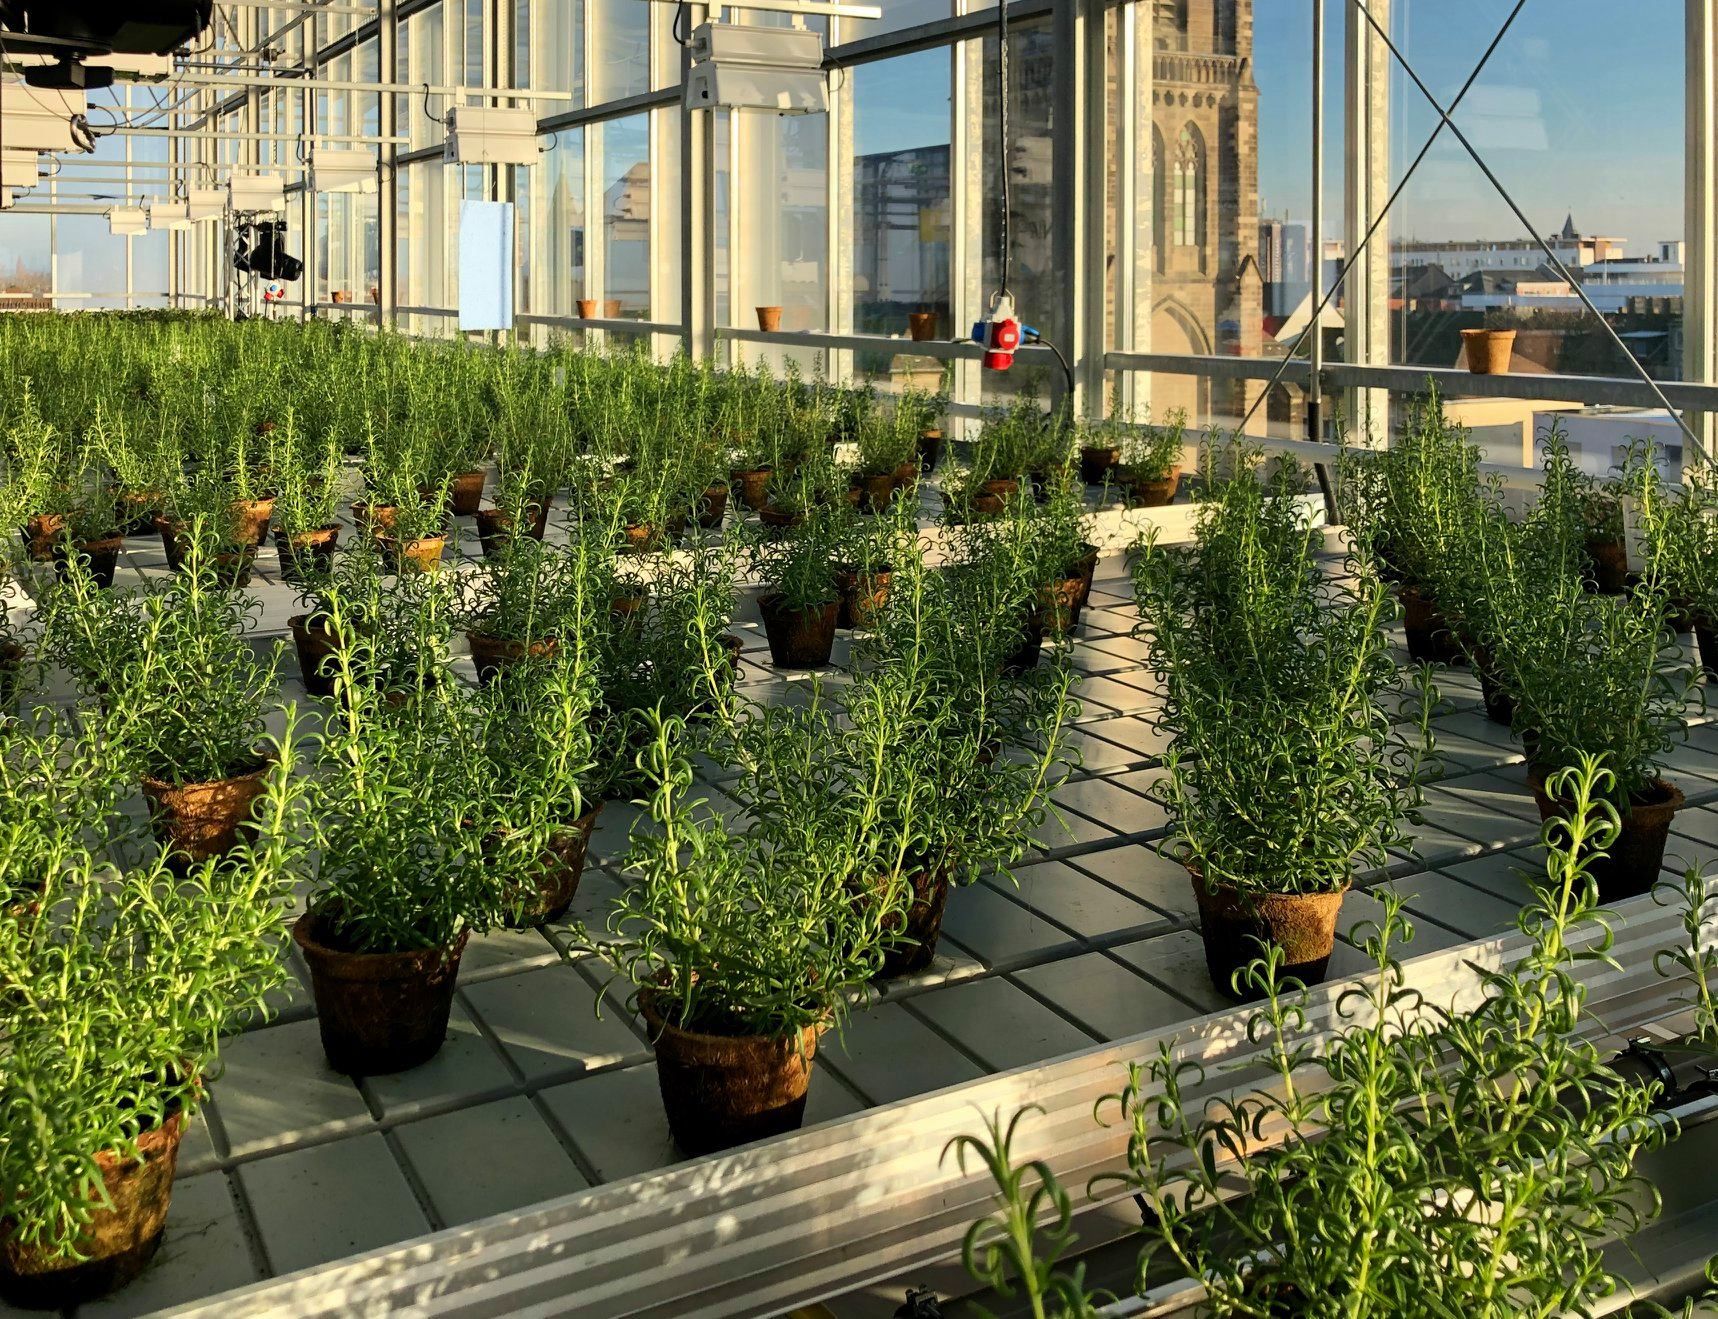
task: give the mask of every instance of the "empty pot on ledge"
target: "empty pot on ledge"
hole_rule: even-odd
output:
[[[781,306],[758,306],[756,310],[760,331],[772,333],[780,330],[781,319],[783,310]]]
[[[1467,329],[1461,332],[1469,373],[1483,375],[1508,373],[1516,330]]]

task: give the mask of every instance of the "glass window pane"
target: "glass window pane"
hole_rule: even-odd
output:
[[[645,319],[650,313],[650,248],[651,176],[647,119],[642,115],[604,123],[599,128],[602,153],[604,298],[603,315]]]

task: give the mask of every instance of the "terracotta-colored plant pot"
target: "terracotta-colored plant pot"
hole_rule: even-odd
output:
[[[851,563],[836,566],[834,575],[839,596],[837,627],[841,629],[871,629],[886,605],[889,594],[892,571],[886,567],[863,573]]]
[[[385,535],[393,529],[398,515],[397,505],[375,504],[365,501],[355,501],[350,505],[355,524],[359,530],[375,535]]]
[[[318,697],[332,697],[340,668],[338,657],[340,646],[339,638],[329,626],[327,620],[314,620],[310,614],[299,614],[288,618],[288,626],[292,635],[301,670],[302,681],[308,693]]]
[[[1126,490],[1126,499],[1129,506],[1143,508],[1163,507],[1172,503],[1178,492],[1182,473],[1178,466],[1162,477],[1137,476],[1124,467],[1117,470]]]
[[[474,516],[480,507],[486,480],[486,473],[480,469],[454,473],[448,487],[447,510],[452,516]]]
[[[779,306],[757,306],[756,313],[760,330],[767,333],[771,333],[780,331],[783,308]]]
[[[890,934],[898,934],[899,940],[886,949],[879,978],[890,979],[920,972],[929,967],[934,959],[950,889],[950,871],[945,867],[933,872],[925,868],[909,876],[911,899],[905,912],[892,915],[883,923]]]
[[[264,789],[269,763],[262,759],[240,773],[209,781],[173,783],[145,774],[142,779],[142,791],[150,807],[153,828],[170,860],[180,863],[193,863],[225,853],[235,846],[248,830],[252,806]]]
[[[1208,972],[1216,990],[1240,1002],[1259,997],[1251,988],[1237,993],[1234,974],[1262,956],[1260,941],[1272,942],[1285,951],[1280,975],[1311,985],[1323,982],[1334,946],[1336,925],[1347,890],[1304,894],[1261,894],[1244,896],[1226,885],[1211,893],[1201,876],[1189,874],[1198,906]]]
[[[451,948],[378,953],[353,951],[341,946],[321,912],[306,912],[294,925],[291,933],[309,968],[322,1043],[330,1065],[335,1071],[358,1077],[399,1072],[426,1062],[438,1052],[445,1040],[460,959],[469,935],[462,931]]]
[[[340,530],[339,524],[330,524],[314,530],[290,533],[277,529],[273,532],[282,578],[290,584],[301,585],[315,576],[326,574],[330,569]]]
[[[533,887],[517,894],[517,905],[506,915],[505,924],[511,928],[522,928],[554,922],[566,914],[575,898],[585,865],[590,840],[604,803],[598,800],[589,810],[570,825],[553,834],[531,877]]]
[[[603,316],[608,319],[618,319],[622,314],[623,308],[622,299],[605,299],[603,305]]]
[[[718,482],[708,487],[695,503],[693,512],[696,523],[702,530],[713,530],[721,527],[725,517],[729,496],[729,485],[725,482]]]
[[[58,1256],[38,1245],[18,1241],[10,1220],[0,1222],[0,1299],[9,1305],[35,1309],[67,1309],[109,1294],[136,1278],[157,1252],[168,1215],[179,1150],[187,1121],[183,1114],[175,1111],[164,1122],[141,1133],[136,1141],[138,1158],[123,1157],[112,1151],[97,1152],[95,1161],[108,1201],[95,1208],[90,1221],[74,1243],[81,1259]]]
[[[1513,698],[1497,677],[1488,652],[1481,646],[1469,642],[1464,648],[1468,656],[1470,667],[1479,681],[1486,718],[1492,722],[1512,727],[1515,708]]]
[[[242,546],[260,547],[266,538],[275,500],[273,495],[258,499],[233,501],[231,506],[234,518],[236,543]]]
[[[806,520],[803,512],[781,509],[767,504],[757,510],[760,521],[765,526],[778,530],[788,530],[799,526]]]
[[[932,429],[923,431],[917,443],[920,471],[925,475],[933,474],[940,460],[945,434],[939,429]]]
[[[545,659],[553,656],[558,648],[558,640],[551,636],[528,642],[495,638],[476,631],[468,631],[466,634],[479,683],[492,684],[508,669],[529,659]]]
[[[640,994],[640,1007],[654,1048],[662,1098],[671,1134],[680,1151],[693,1158],[798,1129],[802,1125],[808,1087],[819,1031],[813,1027],[800,1028],[798,1039],[709,1034],[687,1030],[667,1021],[668,1006],[650,989]]]
[[[12,641],[0,641],[0,708],[11,710],[15,708],[21,684],[24,666],[28,658],[28,651],[22,644]],[[735,658],[737,672],[737,654]]]
[[[767,485],[774,468],[765,467],[756,469],[736,470],[731,473],[731,481],[738,489],[739,500],[749,510],[760,513],[768,504]]]
[[[642,554],[660,551],[666,547],[667,537],[664,529],[649,523],[638,523],[623,528],[622,552],[633,554]]]
[[[584,319],[595,319],[598,315],[598,300],[589,298],[575,300],[577,318]]]
[[[501,552],[510,537],[514,523],[513,516],[496,508],[479,509],[475,516],[481,549],[485,557],[492,557]],[[540,541],[545,538],[549,509],[548,501],[530,506],[534,514],[525,529],[525,535]]]
[[[248,587],[251,582],[256,550],[253,546],[245,546],[239,549],[217,552],[214,556],[214,570],[217,580],[234,589]]]
[[[1398,595],[1404,610],[1403,624],[1408,651],[1413,659],[1420,662],[1457,664],[1465,657],[1456,634],[1430,594],[1420,587],[1403,583],[1398,588]]]
[[[965,499],[964,504],[953,501],[945,490],[944,495],[945,501],[965,515],[976,517],[991,517],[1001,515],[1020,489],[1018,479],[1003,478],[985,481]]]
[[[856,507],[863,513],[882,513],[887,511],[894,494],[896,483],[894,471],[880,475],[857,475],[852,478],[849,491],[856,495]]]
[[[762,596],[758,601],[774,666],[786,669],[810,669],[826,667],[831,659],[839,609],[839,600],[798,610],[784,608],[780,595]]]
[[[1621,830],[1606,854],[1593,854],[1588,870],[1597,885],[1601,902],[1610,903],[1649,893],[1659,878],[1672,820],[1685,801],[1682,791],[1667,780],[1657,779],[1650,785],[1648,791],[1630,803],[1629,810],[1620,819]],[[1567,815],[1571,805],[1565,800],[1552,800],[1546,793],[1545,773],[1530,765],[1528,779],[1542,822]]]
[[[390,536],[380,538],[384,553],[396,572],[409,572],[430,573],[436,571],[441,563],[447,540],[445,532],[401,542]]]
[[[1083,483],[1087,485],[1101,485],[1110,471],[1120,463],[1121,453],[1119,447],[1086,445],[1080,449],[1080,472]]]
[[[1621,536],[1587,537],[1584,548],[1592,561],[1591,584],[1598,593],[1606,595],[1623,595],[1629,590],[1626,542]]]
[[[1080,588],[1073,602],[1068,621],[1070,626],[1077,625],[1084,609],[1088,605],[1095,575],[1095,570],[1100,558],[1100,552],[1097,546],[1088,542],[1081,542],[1082,554],[1073,567],[1073,574],[1080,580]]]
[[[50,513],[32,515],[27,519],[23,535],[30,559],[37,562],[47,562],[52,559],[54,549],[65,526],[64,515]]]
[[[919,476],[919,468],[917,462],[909,460],[899,464],[892,475],[892,479],[897,493],[902,490],[911,488],[917,483]]]
[[[938,312],[911,312],[909,316],[909,333],[911,340],[919,342],[935,340],[938,321]]]
[[[81,542],[74,546],[67,546],[63,541],[56,543],[53,549],[53,556],[58,574],[63,577],[68,570],[71,558],[74,554],[84,562],[87,573],[96,586],[103,589],[111,588],[114,581],[119,554],[123,546],[123,537],[117,534],[100,539]]]
[[[1461,331],[1467,369],[1473,374],[1485,375],[1508,373],[1517,331],[1510,330],[1467,329]]]

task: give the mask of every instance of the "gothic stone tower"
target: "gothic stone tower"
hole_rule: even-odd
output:
[[[1257,92],[1252,70],[1252,0],[1155,0],[1153,18],[1152,231],[1151,352],[1255,356],[1262,346],[1263,283],[1257,262],[1258,227]],[[1159,420],[1175,407],[1185,408],[1191,420],[1237,418],[1251,400],[1248,382],[1215,382],[1160,375],[1153,385],[1154,412]]]

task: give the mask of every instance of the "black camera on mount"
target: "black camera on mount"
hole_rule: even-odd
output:
[[[233,266],[240,272],[254,274],[265,279],[291,282],[301,278],[303,262],[285,251],[286,223],[280,220],[244,223],[239,228]]]

